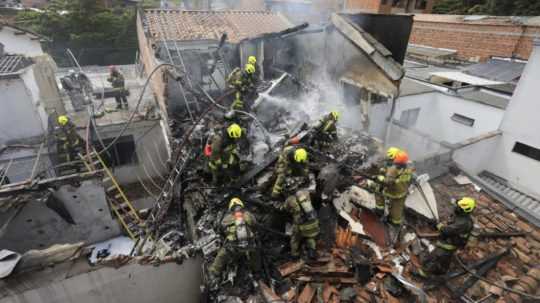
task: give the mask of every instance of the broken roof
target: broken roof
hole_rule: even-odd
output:
[[[144,17],[149,35],[155,40],[171,40],[184,41],[207,40],[219,40],[223,33],[228,34],[228,41],[232,43],[237,43],[244,39],[256,37],[263,34],[282,31],[292,26],[292,25],[285,17],[278,13],[263,11],[195,11],[173,10],[150,9],[144,11]]]
[[[350,18],[355,15],[339,14],[332,14],[331,19],[332,24],[345,36],[355,44],[359,48],[368,55],[368,56],[391,80],[396,81],[401,80],[405,74],[405,72],[402,66],[392,58],[392,54],[385,46],[380,43]]]

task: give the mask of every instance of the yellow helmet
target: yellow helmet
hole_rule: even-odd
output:
[[[241,199],[235,197],[230,200],[228,208],[230,209],[228,210],[232,210],[233,207],[237,206],[244,207],[244,204]]]
[[[241,137],[242,135],[242,129],[238,124],[234,123],[228,127],[227,131],[230,138],[237,139]]]
[[[295,151],[294,156],[295,161],[299,163],[303,163],[307,161],[308,155],[307,151],[303,148],[300,148]]]
[[[245,69],[246,73],[251,74],[255,73],[255,66],[252,64],[248,64],[250,63],[246,64]]]
[[[457,202],[458,207],[466,213],[470,213],[474,210],[476,206],[476,202],[475,199],[468,197],[464,197],[458,201]]]
[[[249,56],[248,59],[248,63],[252,65],[255,65],[257,62],[257,60],[255,56]]]
[[[333,111],[330,113],[333,118],[333,119],[337,121],[339,119],[340,115],[341,114],[337,111]]]
[[[389,147],[386,153],[387,158],[393,160],[400,151],[400,149],[396,147]]]
[[[65,126],[69,121],[69,118],[65,115],[60,115],[57,120],[58,122],[61,126]]]

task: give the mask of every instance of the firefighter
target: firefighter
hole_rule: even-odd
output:
[[[250,64],[254,66],[255,67],[255,71],[252,76],[253,84],[256,85],[257,85],[260,80],[260,71],[258,67],[257,66],[257,58],[254,56],[249,56],[248,59],[248,64]]]
[[[227,265],[234,261],[244,257],[246,258],[253,274],[257,275],[260,267],[256,247],[256,235],[255,231],[256,219],[250,212],[246,210],[243,201],[236,197],[230,200],[228,207],[229,211],[225,216],[221,222],[221,227],[225,238],[224,243],[218,252],[213,262],[209,268],[210,280],[214,283]]]
[[[314,134],[313,141],[314,145],[320,148],[328,148],[332,143],[338,139],[337,133],[337,129],[336,125],[338,121],[339,117],[339,112],[333,111],[323,117],[314,127]]]
[[[310,193],[306,190],[299,190],[296,194],[289,196],[283,205],[278,208],[287,212],[293,217],[293,226],[290,241],[291,254],[294,259],[298,259],[300,257],[300,253],[303,243],[307,251],[308,259],[316,259],[316,240],[320,232],[318,216],[311,202]]]
[[[256,69],[254,65],[247,63],[243,71],[237,68],[231,73],[227,79],[229,86],[235,90],[235,98],[232,104],[231,109],[238,110],[245,110],[244,103],[246,100],[253,96],[255,89],[255,76]]]
[[[386,156],[381,163],[378,163],[375,167],[376,172],[373,177],[374,180],[367,180],[367,186],[370,190],[374,192],[376,204],[375,213],[380,217],[384,216],[385,208],[385,199],[383,195],[383,184],[387,170],[391,167],[396,156],[400,151],[400,149],[396,147],[389,147],[386,152]]]
[[[298,146],[286,146],[279,157],[275,172],[275,181],[273,185],[271,194],[272,198],[286,197],[295,193],[301,186],[309,184],[309,178],[308,155],[307,151],[303,148]]]
[[[117,104],[116,109],[122,109],[122,104],[128,110],[128,103],[126,95],[127,95],[127,91],[125,87],[125,81],[124,76],[120,72],[114,65],[109,67],[110,72],[109,76],[106,80],[111,83],[112,86],[116,91],[115,99]]]
[[[397,152],[393,160],[393,165],[386,170],[386,174],[378,180],[382,183],[383,189],[382,193],[384,197],[389,203],[389,219],[390,223],[397,226],[401,225],[402,221],[405,204],[405,201],[409,192],[409,186],[412,180],[412,170],[408,166],[409,158],[407,152],[400,150],[402,151]]]
[[[57,137],[59,144],[60,149],[59,154],[64,154],[66,158],[66,162],[70,162],[75,161],[78,157],[78,153],[83,152],[84,143],[82,139],[76,131],[76,127],[65,114],[58,117],[57,121],[59,125],[57,129]]]
[[[437,224],[437,228],[441,234],[435,245],[436,249],[423,260],[422,265],[423,266],[414,273],[426,278],[432,275],[443,275],[448,271],[453,256],[457,250],[465,247],[473,229],[474,224],[471,216],[476,207],[476,202],[473,198],[467,197],[463,197],[455,203],[454,215],[447,224],[441,223]]]
[[[232,180],[236,178],[240,171],[239,142],[243,135],[244,131],[238,124],[232,123],[224,130],[215,134],[211,138],[210,143],[206,148],[205,153],[209,158],[209,168],[212,174],[213,182],[214,184],[218,184]]]

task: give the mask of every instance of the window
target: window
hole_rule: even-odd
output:
[[[421,108],[416,108],[412,109],[406,110],[401,113],[400,120],[400,124],[406,127],[411,127],[415,125],[419,115],[420,109]]]
[[[466,116],[454,113],[451,118],[454,121],[467,126],[471,126],[472,127],[474,125],[475,121],[474,119],[467,117]]]
[[[529,158],[533,159],[537,161],[540,161],[540,149],[524,144],[525,143],[516,142],[512,150],[512,152],[518,153]]]
[[[118,139],[115,144],[108,149],[108,151],[102,154],[103,159],[107,166],[112,167],[134,164],[138,163],[138,161],[134,139],[132,135],[127,136],[123,136]],[[111,138],[109,139],[104,139],[103,142],[106,147],[115,139]],[[94,145],[99,147],[102,145],[98,142],[94,142]]]

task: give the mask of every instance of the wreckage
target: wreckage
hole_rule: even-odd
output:
[[[469,264],[432,283],[421,283],[410,275],[412,265],[418,266],[418,256],[434,247],[430,241],[433,223],[442,219],[440,207],[444,204],[428,174],[419,174],[407,200],[407,224],[392,232],[373,212],[375,205],[373,194],[359,186],[358,177],[366,177],[372,165],[381,159],[383,141],[363,133],[358,124],[369,127],[369,100],[352,108],[336,90],[339,85],[394,102],[403,73],[397,57],[360,26],[363,22],[373,21],[358,15],[333,15],[331,25],[323,29],[309,29],[306,25],[246,40],[244,46],[261,40],[275,47],[265,54],[266,78],[258,87],[258,95],[247,111],[230,112],[231,92],[225,88],[212,90],[196,84],[188,67],[179,67],[171,53],[166,75],[177,82],[184,95],[168,118],[171,135],[171,153],[168,173],[158,194],[145,211],[132,209],[122,189],[118,187],[111,198],[108,193],[100,193],[102,207],[115,215],[128,238],[115,239],[88,246],[79,243],[24,253],[4,252],[0,257],[3,263],[0,302],[24,301],[53,302],[95,301],[93,297],[112,302],[196,302],[382,302],[473,302],[467,290],[511,253],[500,244],[483,250],[480,259],[474,261],[469,254],[463,259]],[[310,146],[310,168],[317,177],[309,189],[321,223],[317,260],[291,260],[287,240],[290,235],[284,214],[276,209],[265,185],[271,177],[280,152],[291,140],[309,146],[311,127],[322,115],[334,109],[344,113],[344,120],[338,128],[339,141],[323,152]],[[255,277],[241,260],[229,265],[219,279],[218,288],[211,287],[207,270],[222,243],[219,225],[231,197],[240,197],[257,219],[257,249],[262,261],[262,274]],[[225,186],[213,186],[203,150],[213,132],[221,128],[231,116],[248,129],[247,148],[241,152],[241,160],[249,165],[235,181]],[[2,207],[13,207],[20,192],[37,194],[68,220],[77,221],[55,198],[61,197],[62,187],[68,187],[67,192],[80,191],[114,177],[95,149],[87,157],[87,172],[81,175],[61,177],[2,189]],[[497,240],[525,235],[521,230],[477,233],[478,239]],[[227,38],[223,35],[221,42],[212,55],[222,60],[221,50]],[[538,266],[524,275],[538,280]],[[48,288],[61,288],[53,298],[47,298]],[[291,64],[292,58],[280,56],[290,52],[301,64]],[[219,67],[211,66],[205,75],[211,77]],[[517,286],[524,279],[516,274],[512,277]],[[498,295],[489,289],[489,299],[502,295],[502,287]],[[522,292],[537,291],[533,287]]]

